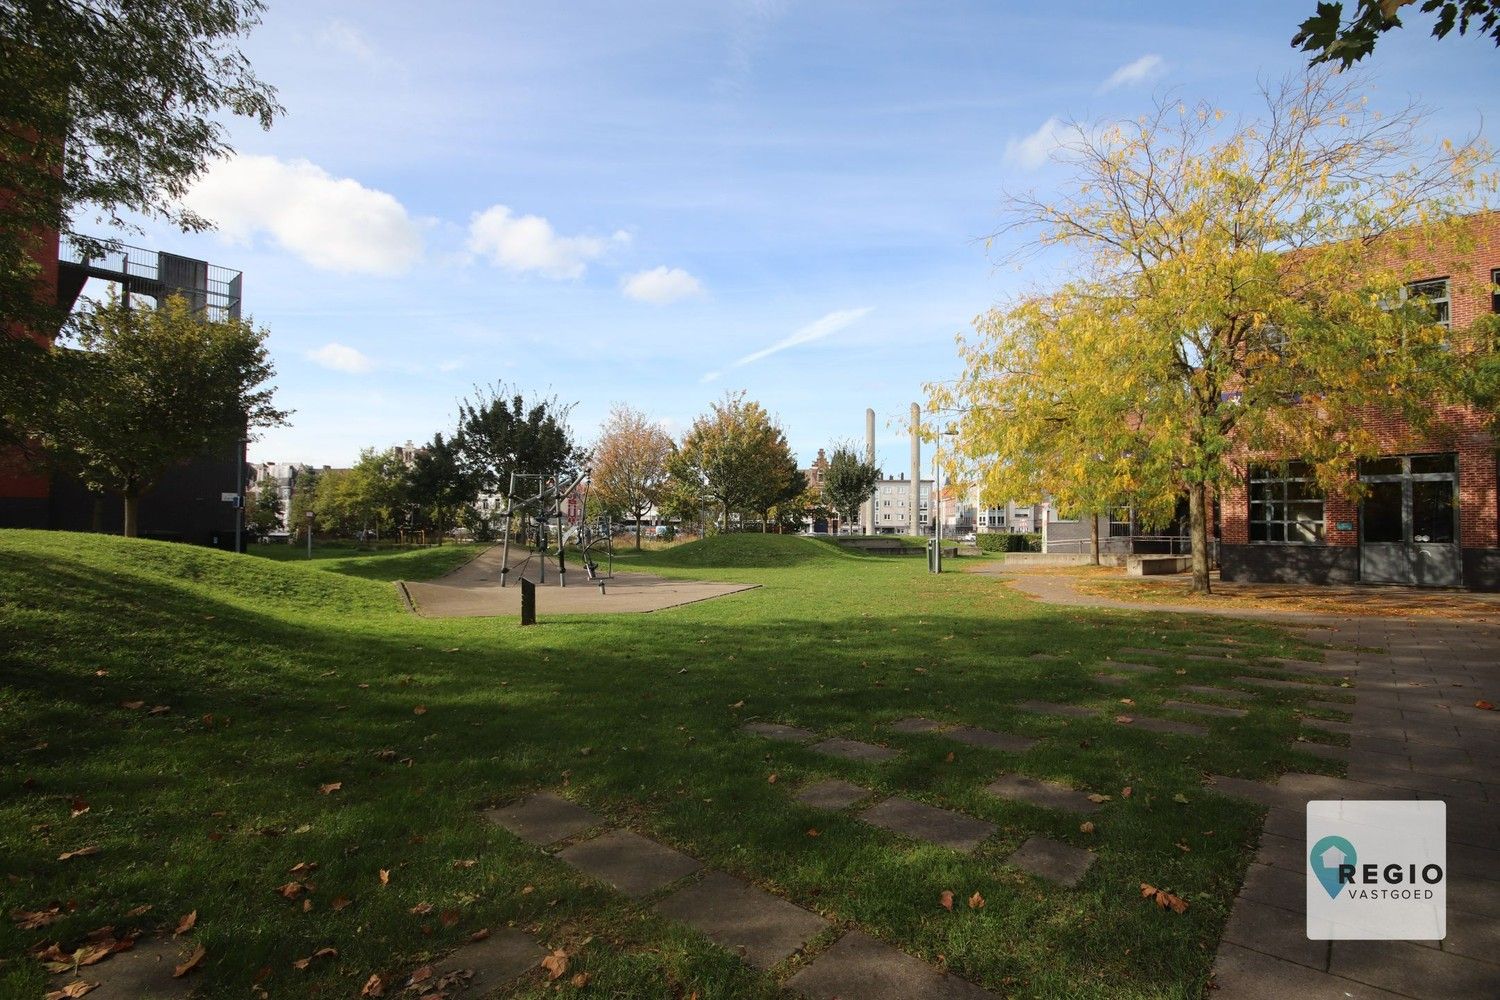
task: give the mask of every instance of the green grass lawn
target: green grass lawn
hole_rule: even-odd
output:
[[[251,558],[180,545],[57,533],[0,531],[0,900],[6,913],[63,904],[70,915],[44,930],[0,929],[0,996],[39,996],[49,978],[25,953],[43,941],[72,946],[101,924],[167,930],[192,909],[208,956],[195,976],[204,995],[247,996],[255,978],[271,996],[354,996],[371,972],[407,970],[463,942],[474,929],[512,924],[571,951],[597,997],[772,997],[800,960],[765,974],[483,821],[480,809],[552,788],[610,819],[1004,994],[1029,997],[1199,997],[1257,828],[1257,807],[1202,791],[1205,772],[1264,777],[1283,769],[1329,770],[1328,762],[1293,751],[1295,697],[1269,692],[1247,719],[1208,720],[1213,739],[1153,735],[1111,722],[1124,696],[1146,715],[1181,682],[1208,683],[1225,668],[1190,660],[1116,690],[1090,683],[1091,666],[1125,646],[1182,644],[1221,634],[1268,655],[1294,651],[1296,642],[1263,625],[1041,606],[982,576],[925,574],[923,560],[873,559],[800,537],[730,536],[617,558],[617,568],[763,585],[755,591],[648,615],[553,618],[524,631],[508,619],[425,620],[403,613],[389,580],[438,574],[478,551],[468,546],[301,561]],[[1001,829],[969,857],[791,802],[800,783],[828,775],[970,813]],[[1009,769],[1113,795],[1084,834],[1077,817],[994,799],[980,789]],[[844,763],[737,731],[754,718],[886,743],[904,752],[886,764]],[[1005,866],[1002,859],[1034,833],[1095,849],[1099,860],[1079,888],[1066,891]],[[1021,757],[882,728],[912,714],[1043,738]],[[1097,721],[1034,716],[1013,707],[1028,697],[1099,707]],[[316,863],[310,909],[275,892],[302,862]],[[1141,900],[1141,881],[1172,889],[1192,904],[1181,916]],[[987,899],[984,909],[940,908],[942,890]],[[291,963],[325,946],[339,953],[300,972]],[[517,995],[554,996],[557,988],[531,978]],[[59,853],[97,845],[98,854],[59,862]]]

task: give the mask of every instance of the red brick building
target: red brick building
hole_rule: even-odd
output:
[[[1300,463],[1249,464],[1240,483],[1220,493],[1220,561],[1224,580],[1257,582],[1388,583],[1500,590],[1500,491],[1497,487],[1497,442],[1491,416],[1466,407],[1444,406],[1427,432],[1418,435],[1402,417],[1372,412],[1368,420],[1382,442],[1382,456],[1360,463],[1357,473],[1366,493],[1360,502],[1322,493]],[[1422,275],[1415,285],[1453,330],[1462,332],[1484,313],[1500,312],[1500,213],[1488,211],[1467,219],[1465,239],[1431,247],[1410,258]]]

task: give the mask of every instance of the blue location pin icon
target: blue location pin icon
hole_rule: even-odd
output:
[[[1353,865],[1357,864],[1357,856],[1353,845],[1345,838],[1338,836],[1327,836],[1320,839],[1313,847],[1309,856],[1312,871],[1331,898],[1336,898],[1344,887],[1339,878],[1339,868],[1340,864]]]

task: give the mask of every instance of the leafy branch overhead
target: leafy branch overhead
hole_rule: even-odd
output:
[[[1402,8],[1415,5],[1416,0],[1357,0],[1353,16],[1345,22],[1343,2],[1318,2],[1315,14],[1302,22],[1290,44],[1313,54],[1312,63],[1338,62],[1345,69],[1372,53],[1381,35],[1393,29],[1404,27],[1400,14]],[[1500,47],[1500,0],[1423,0],[1419,10],[1425,14],[1437,14],[1431,30],[1432,37],[1442,39],[1456,29],[1459,35],[1467,35],[1472,23],[1476,34],[1489,35]]]

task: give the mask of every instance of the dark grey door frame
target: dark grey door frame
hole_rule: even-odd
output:
[[[1412,460],[1435,456],[1389,456],[1381,461],[1399,460],[1400,472],[1360,473],[1360,481],[1368,485],[1400,484],[1401,541],[1366,541],[1368,522],[1365,501],[1360,504],[1360,577],[1363,582],[1403,584],[1417,586],[1457,587],[1462,585],[1461,521],[1459,507],[1457,455],[1453,455],[1452,470],[1412,473]],[[1414,499],[1415,485],[1420,483],[1446,483],[1451,493],[1450,510],[1453,521],[1451,542],[1434,542],[1419,540],[1415,532],[1416,510]]]

